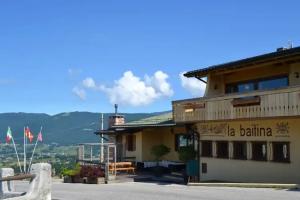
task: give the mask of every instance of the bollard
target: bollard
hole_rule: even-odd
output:
[[[14,182],[15,181],[2,181],[4,182],[0,182],[0,196],[4,194],[4,193],[13,192],[15,191]],[[0,179],[10,176],[14,176],[14,170],[11,168],[3,168],[1,169],[0,170]]]
[[[34,175],[34,177],[30,182],[30,186],[28,192],[27,192],[21,196],[14,197],[10,198],[7,198],[7,200],[51,200],[51,187],[52,183],[51,178],[51,165],[46,163],[39,163],[37,164],[33,164],[30,171],[30,174]]]
[[[28,200],[51,200],[51,187],[52,183],[51,178],[51,165],[46,163],[41,163],[37,164],[33,164],[30,171],[31,174],[36,175],[36,179],[35,177],[30,184],[30,186],[29,191],[24,195],[29,197]]]

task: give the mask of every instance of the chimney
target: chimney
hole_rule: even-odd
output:
[[[287,47],[280,47],[276,49],[277,52],[284,51],[290,49],[294,48],[293,47],[293,43],[290,41],[289,40],[288,45]]]
[[[109,128],[113,128],[111,127],[114,126],[125,124],[125,120],[124,115],[119,115],[118,112],[118,104],[116,104],[114,105],[115,109],[115,114],[111,116],[109,116]]]
[[[117,115],[118,111],[118,104],[116,104],[114,105],[115,109],[115,115]]]
[[[276,51],[278,52],[287,50],[289,48],[283,47],[279,47],[279,49],[278,47]]]

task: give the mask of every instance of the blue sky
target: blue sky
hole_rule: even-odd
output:
[[[235,1],[165,0],[137,1],[66,0],[35,0],[0,0],[0,89],[1,95],[0,112],[42,112],[53,114],[61,112],[78,111],[107,112],[113,111],[112,103],[120,100],[120,85],[116,81],[121,79],[128,70],[131,78],[139,77],[138,83],[149,91],[145,93],[142,86],[136,98],[150,101],[132,102],[131,93],[127,96],[120,107],[121,112],[151,112],[171,109],[170,101],[185,98],[190,98],[198,95],[190,91],[201,87],[189,88],[198,83],[190,83],[183,87],[179,76],[181,72],[273,51],[278,47],[287,45],[290,40],[296,46],[300,45],[299,9],[300,1],[263,1],[259,0],[245,1]],[[157,80],[161,81],[167,87],[158,89]],[[92,80],[92,85],[84,84],[83,80]],[[78,98],[78,92],[84,93],[83,98]],[[154,75],[157,71],[161,71],[160,76]],[[125,84],[129,89],[134,86]]]

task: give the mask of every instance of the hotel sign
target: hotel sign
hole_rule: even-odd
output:
[[[288,137],[289,135],[289,126],[288,122],[279,122],[274,125],[273,127],[262,124],[256,123],[250,123],[252,124],[246,123],[241,123],[237,126],[233,126],[229,123],[211,124],[200,124],[198,128],[198,130],[201,135],[213,136],[217,136],[242,137],[274,137],[272,136],[279,137]]]

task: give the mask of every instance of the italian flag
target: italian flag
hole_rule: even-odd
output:
[[[12,133],[10,127],[8,127],[6,138],[6,142],[7,144],[11,142],[10,141],[12,140]]]

